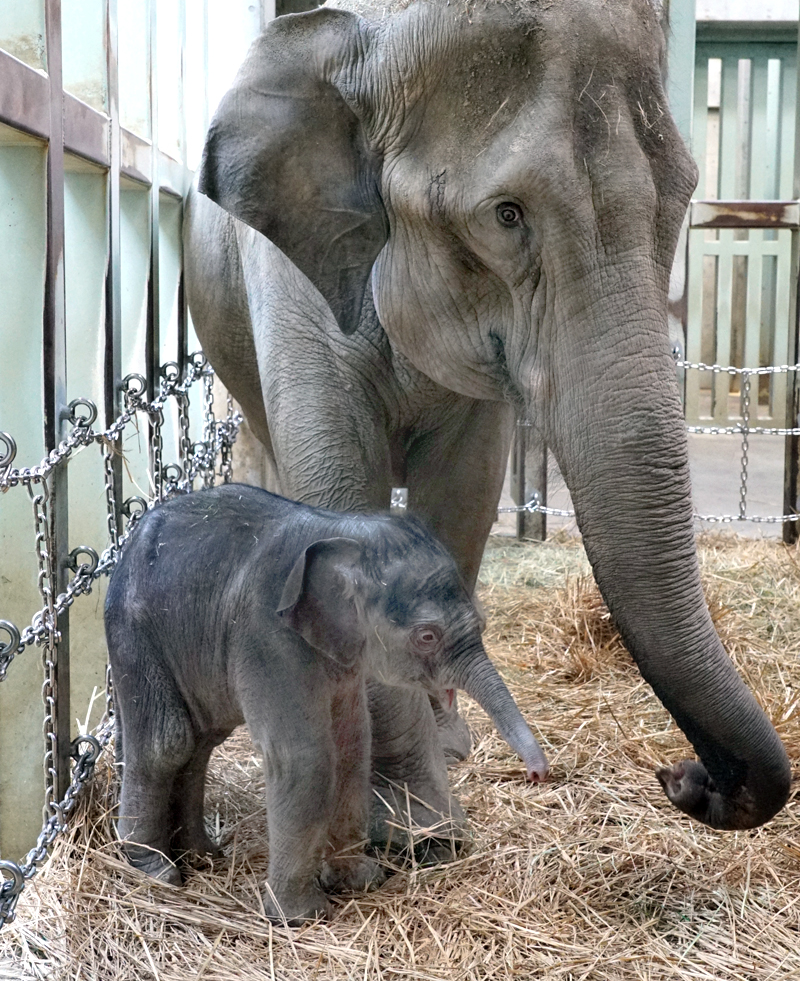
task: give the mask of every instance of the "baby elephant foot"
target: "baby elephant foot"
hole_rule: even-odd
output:
[[[371,891],[378,888],[386,881],[387,875],[385,871],[374,859],[362,855],[349,858],[332,859],[324,863],[320,877],[320,884],[326,893],[359,893]]]
[[[123,841],[124,852],[131,865],[147,875],[172,885],[179,886],[183,883],[179,868],[161,852],[155,849],[128,841]]]
[[[173,847],[176,853],[205,856],[218,860],[224,856],[222,848],[217,844],[204,832],[200,832],[193,835],[184,835],[179,830],[173,841]]]
[[[471,839],[465,815],[458,801],[451,795],[445,812],[436,810],[412,798],[409,814],[406,800],[399,794],[394,794],[385,787],[375,791],[370,819],[370,844],[376,852],[392,855],[393,862],[402,865],[411,861],[427,866],[452,862],[469,852]]]
[[[275,891],[267,885],[262,895],[266,916],[274,924],[298,927],[310,922],[321,919],[331,919],[331,906],[323,891],[316,885],[309,889],[294,893],[289,890]]]

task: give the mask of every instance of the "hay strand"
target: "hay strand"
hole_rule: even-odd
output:
[[[211,831],[220,833],[224,859],[197,863],[181,889],[147,879],[126,865],[113,834],[116,775],[106,760],[80,804],[80,818],[20,901],[17,921],[0,933],[0,978],[90,981],[278,981],[425,981],[530,978],[609,981],[624,979],[781,979],[800,975],[800,819],[795,781],[792,803],[768,827],[750,832],[718,833],[692,823],[670,806],[653,777],[653,767],[691,753],[685,739],[631,664],[592,581],[580,542],[567,540],[540,545],[493,539],[482,569],[481,596],[489,616],[486,644],[549,756],[554,776],[543,786],[526,785],[520,764],[475,703],[462,699],[475,744],[471,758],[451,771],[451,785],[468,812],[474,839],[472,851],[446,867],[400,870],[375,894],[335,900],[336,919],[292,931],[273,926],[265,919],[260,894],[267,863],[261,765],[245,731],[239,731],[212,757],[206,805]],[[795,765],[800,758],[800,558],[779,543],[707,534],[699,540],[705,591],[718,629],[735,662],[778,728]]]

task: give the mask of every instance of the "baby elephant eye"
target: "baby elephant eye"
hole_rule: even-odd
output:
[[[442,631],[438,626],[432,625],[423,625],[415,627],[412,633],[411,638],[412,646],[417,652],[426,654],[435,652],[441,643],[442,637]]]
[[[497,206],[496,212],[499,222],[506,227],[516,227],[521,225],[523,221],[523,216],[521,208],[513,202],[504,202]]]

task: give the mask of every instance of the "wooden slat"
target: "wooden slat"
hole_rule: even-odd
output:
[[[787,199],[793,197],[795,158],[796,107],[797,101],[797,53],[793,51],[781,61],[781,146],[779,191],[781,197]]]
[[[716,319],[715,362],[719,364],[729,364],[731,356],[732,320],[733,252],[730,246],[733,241],[733,231],[727,229],[720,232],[720,252],[717,267],[717,314]],[[720,373],[713,376],[713,417],[716,425],[726,425],[728,420],[728,397],[730,389],[730,376],[726,373]]]
[[[688,234],[689,240],[687,272],[688,282],[692,285],[687,294],[687,323],[686,356],[688,361],[696,363],[702,361],[703,286],[704,250],[703,232],[690,230]],[[685,411],[687,422],[693,425],[701,425],[700,404],[701,373],[697,371],[687,371],[685,382]]]

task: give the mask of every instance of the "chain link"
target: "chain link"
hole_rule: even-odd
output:
[[[740,435],[742,439],[740,472],[739,515],[703,515],[695,513],[695,520],[716,523],[752,522],[769,524],[787,523],[800,521],[800,514],[785,514],[777,516],[755,516],[747,514],[747,498],[749,470],[749,437],[753,435],[800,436],[800,427],[786,428],[751,427],[751,377],[800,371],[800,364],[772,366],[757,368],[742,368],[684,361],[679,356],[679,351],[673,351],[677,368],[728,374],[732,376],[741,375],[741,404],[742,418],[740,423],[729,426],[686,426],[686,432],[693,434],[720,435]],[[537,491],[530,500],[522,505],[496,508],[498,513],[518,513],[523,512],[575,518],[574,510],[553,509],[542,505]],[[531,424],[519,421],[518,426]]]
[[[37,583],[43,606],[21,633],[12,622],[0,620],[0,631],[10,639],[0,645],[0,681],[4,680],[13,658],[34,643],[43,648],[45,823],[36,843],[21,864],[6,860],[0,861],[0,927],[14,919],[17,903],[27,881],[35,875],[58,835],[64,831],[82,786],[90,779],[95,764],[113,732],[113,691],[110,670],[106,669],[105,714],[94,734],[80,735],[70,746],[74,762],[70,783],[62,800],[56,800],[56,735],[54,723],[57,696],[56,675],[59,634],[58,619],[80,595],[89,594],[96,579],[112,570],[139,517],[169,490],[191,490],[194,478],[201,475],[206,486],[213,485],[215,461],[220,457],[220,473],[226,482],[232,480],[232,447],[242,420],[229,398],[227,419],[218,424],[213,417],[213,392],[210,404],[206,396],[213,385],[213,373],[201,351],[190,356],[183,382],[177,364],[164,365],[159,395],[149,404],[144,397],[146,384],[142,375],[128,375],[122,382],[124,410],[104,433],[90,428],[98,413],[92,401],[77,398],[69,405],[73,431],[34,468],[12,469],[17,444],[9,434],[0,433],[0,493],[23,484],[30,496],[34,517],[36,558],[39,569]],[[67,463],[76,451],[95,442],[101,445],[107,513],[108,545],[100,557],[88,546],[79,546],[70,553],[69,566],[76,573],[64,592],[55,597],[55,544],[49,479],[56,467]],[[154,446],[153,501],[132,497],[120,507],[115,497],[113,457],[121,452],[122,435],[138,411],[146,414],[151,422]],[[183,467],[163,464],[163,410],[170,396],[176,398],[180,431],[179,446]],[[203,443],[191,443],[189,423],[189,388],[202,378],[206,410]],[[129,517],[125,534],[119,535],[118,514]],[[80,555],[88,556],[89,562],[77,562]]]
[[[749,372],[743,372],[741,376],[741,408],[742,416],[741,431],[742,435],[741,450],[741,461],[739,507],[739,520],[745,520],[747,515],[747,497],[749,434],[750,410],[750,389],[751,385]]]

